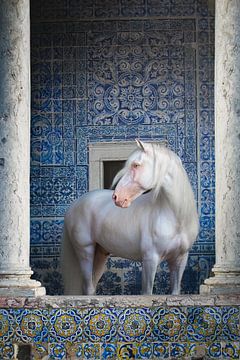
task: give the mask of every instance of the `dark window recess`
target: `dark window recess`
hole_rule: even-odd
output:
[[[125,163],[125,161],[123,160],[116,160],[114,161],[105,161],[103,162],[104,178],[104,189],[110,189],[113,180],[118,171],[120,171],[123,167]]]

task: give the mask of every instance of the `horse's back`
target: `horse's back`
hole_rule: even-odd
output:
[[[95,190],[87,193],[73,203],[70,207],[66,213],[64,222],[69,232],[75,230],[81,226],[81,231],[87,226],[91,226],[92,218],[96,214],[96,209],[100,209],[105,207],[106,205],[111,203],[112,190]]]

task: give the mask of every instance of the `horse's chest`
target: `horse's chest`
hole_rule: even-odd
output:
[[[175,236],[176,232],[177,223],[175,218],[171,212],[162,212],[152,223],[152,228],[154,236],[157,239],[169,239]]]

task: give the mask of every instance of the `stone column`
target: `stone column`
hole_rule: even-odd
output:
[[[200,289],[201,293],[225,294],[234,293],[240,293],[240,4],[239,0],[216,0],[215,39],[215,143],[216,165],[216,263],[213,269],[214,276],[207,279]]]
[[[45,290],[40,283],[29,278],[32,273],[29,263],[30,234],[29,198],[30,150],[30,25],[29,0],[0,0],[0,7],[0,296],[30,296],[45,295]]]

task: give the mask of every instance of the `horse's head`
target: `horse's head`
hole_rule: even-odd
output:
[[[133,200],[134,200],[142,194],[147,191],[153,188],[154,184],[155,162],[153,147],[151,144],[141,142],[140,140],[136,140],[138,147],[138,149],[131,154],[127,161],[125,166],[116,176],[112,185],[117,184],[112,197],[116,205],[123,208],[126,208],[130,206]]]

